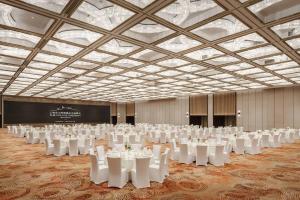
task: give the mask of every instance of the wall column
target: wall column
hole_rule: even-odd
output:
[[[117,107],[117,123],[126,123],[126,104],[124,103],[119,104],[118,102]]]
[[[213,94],[208,94],[208,127],[212,127],[213,125]]]

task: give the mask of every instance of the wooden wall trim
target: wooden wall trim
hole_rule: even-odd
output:
[[[135,103],[134,102],[132,103],[126,103],[126,116],[135,116]]]
[[[117,103],[112,103],[110,104],[111,108],[111,116],[117,116]]]
[[[213,97],[213,105],[214,115],[223,115],[227,116],[232,115],[236,115],[236,94],[235,92],[232,92],[228,93],[224,93],[214,94]]]
[[[207,116],[208,114],[208,95],[201,95],[199,96],[190,96],[189,100],[190,106],[190,115],[193,116],[197,115],[200,116]]]

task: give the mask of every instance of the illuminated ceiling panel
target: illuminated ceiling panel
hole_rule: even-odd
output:
[[[97,0],[69,1],[33,0],[11,1],[5,0],[0,2],[0,88],[5,95],[13,95],[58,98],[67,98],[98,101],[131,101],[173,97],[260,88],[298,84],[300,83],[300,21],[298,15],[300,11],[300,2],[293,0],[262,0],[258,1],[236,0],[234,4],[229,4],[225,1],[205,0],[194,1],[190,0],[161,1],[151,0],[131,0],[121,1]]]

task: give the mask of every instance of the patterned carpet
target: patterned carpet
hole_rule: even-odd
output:
[[[64,200],[69,199],[79,200],[90,199],[162,199],[213,200],[218,199],[222,200],[233,199],[237,200],[242,199],[253,200],[260,199],[277,200],[275,199],[294,200],[300,200],[300,140],[293,144],[284,145],[284,147],[273,149],[264,149],[263,153],[259,155],[242,155],[240,156],[232,154],[231,159],[231,163],[227,164],[223,167],[216,167],[209,165],[206,167],[197,167],[194,165],[179,164],[175,162],[170,162],[170,175],[163,184],[151,182],[151,188],[143,189],[136,189],[130,182],[122,189],[108,188],[106,183],[99,185],[95,185],[89,181],[89,156],[72,157],[66,156],[61,157],[47,156],[45,154],[44,145],[40,144],[31,145],[25,144],[25,140],[20,138],[15,138],[6,133],[6,129],[0,129],[0,200],[15,199],[29,200],[40,199],[60,199]]]

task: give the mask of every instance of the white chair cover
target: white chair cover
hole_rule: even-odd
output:
[[[206,145],[197,145],[196,148],[196,165],[204,165],[206,166],[208,162],[208,146]]]
[[[150,157],[146,157],[148,158],[136,158],[135,161],[136,165],[135,163],[136,168],[132,170],[131,169],[131,174],[132,184],[137,188],[143,188],[150,187],[150,180],[149,171]]]
[[[78,145],[78,139],[70,139],[69,142],[69,155],[72,156],[78,156],[78,150],[79,152]]]
[[[224,155],[224,145],[217,145],[216,148],[215,152],[209,155],[209,162],[214,165],[217,166],[223,166],[225,161],[223,160],[225,160]]]
[[[106,182],[108,179],[108,167],[105,165],[99,165],[99,163],[97,161],[96,155],[90,155],[91,164],[90,171],[90,180],[96,184],[101,184],[99,183]]]
[[[115,187],[122,188],[125,186],[128,181],[128,174],[126,169],[121,167],[121,158],[119,157],[109,157],[107,158],[108,164],[109,173],[108,180],[108,187]]]
[[[179,163],[183,163],[188,164],[192,163],[195,159],[195,158],[192,154],[188,152],[188,145],[186,144],[180,144],[180,150],[179,159]]]
[[[164,176],[164,170],[165,160],[167,155],[164,153],[163,153],[160,158],[160,160],[159,164],[154,164],[150,165],[150,180],[153,181],[157,182],[162,183],[165,177]]]

